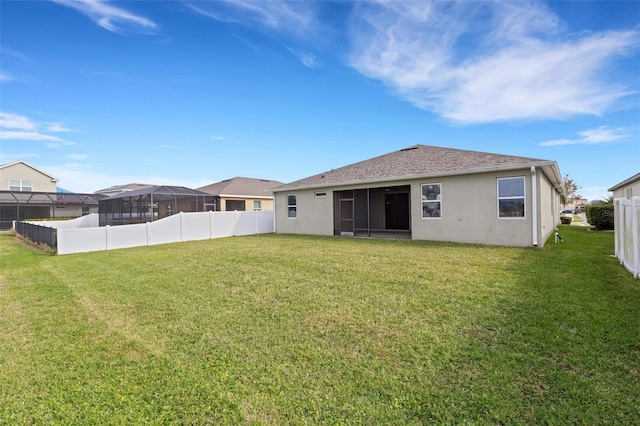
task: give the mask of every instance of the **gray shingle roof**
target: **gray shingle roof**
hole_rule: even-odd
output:
[[[413,146],[312,176],[278,187],[275,192],[293,189],[374,182],[431,176],[464,174],[503,169],[526,167],[533,165],[550,165],[553,161],[522,157],[423,145]]]
[[[270,190],[283,184],[282,182],[272,180],[248,178],[244,177],[236,177],[198,188],[200,190],[216,196],[235,196],[258,197],[262,197],[271,196]]]

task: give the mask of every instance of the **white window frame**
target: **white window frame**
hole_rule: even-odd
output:
[[[433,183],[429,183],[421,184],[421,189],[420,193],[421,199],[421,215],[422,219],[433,220],[437,220],[442,219],[443,214],[442,203],[442,182],[435,182]],[[439,203],[439,216],[425,216],[425,203],[432,203],[430,204]],[[438,186],[439,190],[437,194],[435,199],[431,199],[425,198],[424,192],[424,188],[429,186]]]
[[[21,192],[32,192],[33,190],[33,182],[30,180],[13,179],[9,179],[9,189],[10,191]]]
[[[287,218],[290,219],[296,219],[297,217],[297,195],[295,194],[287,194]],[[291,197],[293,197],[293,203],[291,203]],[[292,217],[291,212],[293,212],[293,216]]]
[[[254,200],[253,203],[253,211],[262,211],[262,207],[261,200]]]
[[[496,184],[497,206],[497,215],[498,219],[514,219],[519,220],[526,219],[527,202],[526,197],[526,176],[508,176],[510,177],[497,178]],[[523,216],[502,216],[500,213],[500,202],[503,200],[518,200],[522,198],[523,204]],[[522,181],[522,189],[523,195],[504,196],[500,196],[500,182],[507,180],[513,180],[517,179]]]

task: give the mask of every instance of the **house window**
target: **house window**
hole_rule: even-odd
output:
[[[317,198],[321,198],[326,197],[326,192],[315,192],[314,195]]]
[[[442,211],[441,210],[441,183],[431,183],[429,184],[421,184],[421,191],[422,213],[422,218],[441,218]]]
[[[33,190],[32,185],[32,181],[30,180],[10,179],[9,183],[9,187],[10,191],[19,192],[30,192]]]
[[[288,195],[287,198],[288,214],[288,218],[296,218],[297,216],[297,199],[296,195]]]
[[[626,188],[626,197],[627,199],[631,199],[633,197],[633,193],[632,188],[628,188],[627,190]]]
[[[259,200],[254,200],[253,203],[253,211],[261,211],[261,201]]]
[[[525,177],[511,177],[509,178],[498,178],[497,182],[498,190],[498,214],[500,218],[525,218]]]
[[[245,211],[245,200],[226,200],[225,204],[226,208],[226,211]]]

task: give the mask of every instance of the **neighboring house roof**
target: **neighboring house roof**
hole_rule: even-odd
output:
[[[640,173],[637,173],[637,174],[623,181],[608,189],[611,192],[616,190],[622,187],[635,182],[640,181]]]
[[[124,192],[113,195],[102,200],[109,200],[148,195],[159,195],[182,196],[208,196],[212,195],[202,191],[196,190],[181,186],[153,186],[145,188],[137,190]]]
[[[18,164],[22,164],[45,176],[49,178],[54,182],[58,182],[59,180],[60,179],[54,177],[47,173],[42,171],[31,165],[23,161],[15,161],[17,162],[8,163],[0,165],[0,169],[2,169],[10,167]]]
[[[415,145],[403,149],[312,176],[275,188],[274,192],[296,189],[352,184],[380,182],[426,177],[468,174],[500,170],[506,170],[533,166],[540,167],[547,167],[555,187],[561,190],[562,180],[556,161],[456,149],[422,145]]]
[[[212,195],[223,197],[243,197],[266,198],[272,198],[270,190],[284,184],[281,182],[272,180],[248,178],[244,177],[236,177],[222,181],[198,188],[200,190]]]
[[[128,184],[122,185],[117,185],[102,189],[94,192],[100,194],[114,194],[148,188],[155,186],[156,185],[147,184],[132,183]]]

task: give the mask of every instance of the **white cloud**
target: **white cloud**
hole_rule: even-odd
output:
[[[618,57],[640,47],[640,32],[636,30],[593,33],[578,36],[567,34],[558,18],[542,4],[518,2],[385,2],[359,3],[352,30],[353,46],[350,58],[351,65],[363,75],[383,81],[399,96],[424,109],[432,111],[455,122],[476,123],[528,119],[557,119],[582,114],[600,115],[631,92],[622,85],[603,80],[604,70]]]
[[[577,133],[582,137],[575,139],[563,139],[551,140],[540,143],[541,146],[555,146],[570,145],[585,144],[589,145],[607,143],[627,139],[631,137],[631,130],[625,127],[613,128],[606,126],[601,126],[595,129],[590,129]]]
[[[212,2],[204,2],[192,1],[188,3],[189,7],[196,12],[218,21],[245,25],[256,26],[261,29],[275,31],[282,34],[292,35],[298,38],[303,38],[317,29],[318,23],[315,18],[315,8],[312,2],[276,0],[268,1],[223,0]]]
[[[211,136],[210,139],[215,140],[220,140],[220,141],[224,140],[224,137],[222,136]]]
[[[86,15],[103,28],[116,33],[120,33],[128,31],[145,32],[151,32],[155,31],[157,27],[156,23],[144,17],[139,16],[120,8],[114,6],[103,0],[52,0],[61,5],[75,9]]]
[[[67,156],[69,159],[76,160],[84,160],[90,157],[89,156],[88,154],[71,154]]]
[[[48,133],[53,133],[65,131],[71,131],[58,123],[46,123],[42,124],[35,122],[27,117],[18,114],[6,112],[0,112],[0,140],[19,141],[42,141],[47,147],[56,148],[62,146],[74,145],[74,143]]]

